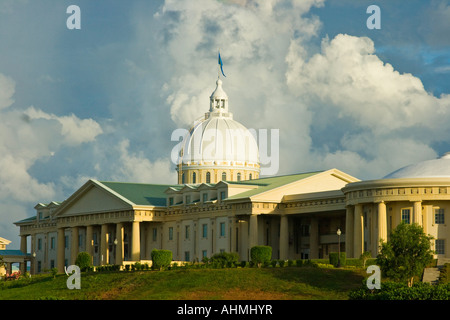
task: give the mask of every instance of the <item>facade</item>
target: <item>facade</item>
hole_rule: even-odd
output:
[[[31,272],[35,274],[54,267],[64,273],[64,266],[74,264],[77,254],[84,250],[92,255],[94,265],[119,264],[150,261],[153,248],[171,250],[175,261],[197,261],[221,252],[237,252],[241,260],[248,260],[250,248],[255,245],[270,245],[274,259],[304,259],[327,258],[330,252],[346,251],[348,257],[359,257],[363,251],[370,251],[374,257],[377,253],[379,241],[389,240],[389,232],[401,222],[421,224],[426,232],[434,236],[433,243],[437,258],[450,258],[449,249],[450,175],[450,157],[443,157],[438,161],[405,168],[383,179],[368,181],[362,181],[336,169],[314,172],[260,178],[258,149],[254,138],[245,127],[233,119],[228,109],[228,98],[222,88],[222,81],[218,79],[216,89],[210,97],[210,110],[191,130],[180,151],[180,162],[177,167],[178,184],[170,185],[127,183],[89,180],[65,201],[36,205],[36,216],[14,223],[20,227],[21,250],[33,255]],[[449,168],[448,174],[444,172],[443,167]],[[26,248],[29,241],[32,248]]]

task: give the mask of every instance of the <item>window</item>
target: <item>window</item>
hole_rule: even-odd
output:
[[[54,260],[50,260],[50,267],[51,269],[55,268],[55,261]]]
[[[38,240],[38,246],[37,250],[39,250],[39,252],[42,248],[42,240],[40,237]]]
[[[221,191],[220,194],[220,199],[223,200],[225,199],[225,191]]]
[[[43,214],[44,213],[40,212],[38,213],[39,219],[39,220],[43,219]]]
[[[206,258],[207,256],[207,250],[202,250],[202,258]]]
[[[237,181],[241,181],[241,173],[237,173]]]
[[[220,236],[223,237],[225,236],[225,222],[221,222],[220,225]]]
[[[192,183],[195,184],[196,182],[196,175],[195,171],[192,175]]]
[[[202,236],[203,238],[207,238],[208,232],[208,226],[207,224],[203,224],[202,227]]]
[[[436,254],[445,254],[445,240],[441,239],[436,239],[435,242],[435,250]]]
[[[173,240],[173,227],[169,227],[169,240]]]
[[[222,180],[226,181],[225,180],[227,179],[227,175],[226,172],[223,172],[222,175]]]
[[[79,234],[78,239],[78,247],[82,247],[83,245],[83,238],[81,234]]]
[[[182,178],[181,181],[182,179],[181,183],[184,184],[185,184],[185,173],[182,174]]]
[[[435,209],[435,224],[443,224],[445,223],[444,214],[444,209]]]
[[[212,173],[208,172],[206,174],[206,183],[210,183],[211,181],[211,174]]]
[[[154,242],[157,241],[157,228],[153,228],[152,230],[153,234],[152,235],[152,239]]]
[[[190,260],[190,252],[189,251],[185,251],[185,261],[189,262]]]
[[[185,204],[189,204],[191,202],[190,197],[188,194],[185,199]]]
[[[411,210],[409,209],[402,209],[401,214],[402,223],[403,222],[407,224],[410,224],[410,214]]]
[[[173,197],[169,197],[169,206],[172,206],[174,203],[174,198]]]
[[[185,239],[188,240],[190,236],[190,227],[191,226],[187,225],[185,227]]]
[[[38,261],[37,268],[37,272],[40,273],[41,271],[42,266],[41,261]]]
[[[50,249],[55,249],[55,237],[51,237],[50,242]]]
[[[207,193],[203,193],[203,203],[207,202],[208,200],[208,194]]]

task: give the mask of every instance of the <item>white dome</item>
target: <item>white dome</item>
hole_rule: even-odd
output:
[[[420,178],[443,177],[450,177],[450,151],[441,157],[437,159],[429,160],[410,165],[397,170],[384,177],[384,179],[407,178]]]
[[[185,138],[182,151],[182,163],[188,165],[203,165],[207,164],[216,166],[249,166],[253,168],[259,167],[259,153],[256,140],[252,133],[244,126],[237,121],[233,120],[233,115],[228,110],[228,97],[222,87],[222,82],[219,78],[216,82],[216,88],[210,97],[210,111],[205,114],[205,118],[194,125],[189,132],[189,136]]]
[[[225,117],[218,115],[213,115],[204,121],[199,123],[191,130],[189,139],[186,141],[185,148],[183,148],[183,163],[198,164],[201,162],[213,162],[213,164],[223,164],[224,161],[229,165],[239,162],[244,165],[250,163],[255,164],[259,163],[259,154],[256,140],[249,130],[241,124],[230,117]]]

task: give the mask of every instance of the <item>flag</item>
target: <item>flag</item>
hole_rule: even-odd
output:
[[[226,77],[223,71],[223,63],[220,55],[220,51],[218,55],[218,64],[220,65],[221,71],[224,77]]]

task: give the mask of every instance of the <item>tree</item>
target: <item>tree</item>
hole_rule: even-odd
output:
[[[75,264],[79,267],[81,271],[85,271],[89,270],[92,265],[92,258],[90,254],[86,252],[79,252],[76,259]]]
[[[271,260],[272,252],[272,248],[269,246],[255,246],[251,248],[250,253],[251,261],[257,264],[258,268],[260,268],[262,264],[266,262]]]
[[[433,259],[433,253],[430,242],[433,238],[425,234],[422,227],[417,224],[412,224],[400,223],[397,227],[391,234],[389,242],[382,243],[380,252],[377,257],[377,263],[384,274],[389,277],[397,281],[407,281],[409,288],[413,285],[414,276],[420,276],[425,268]]]

